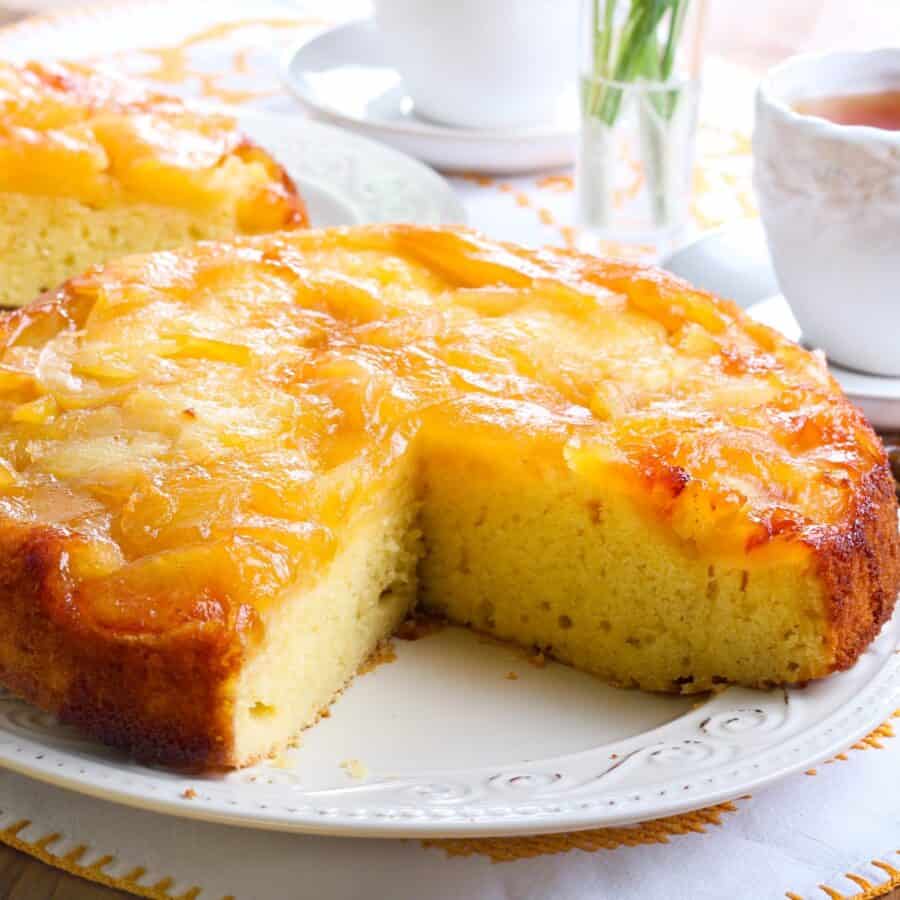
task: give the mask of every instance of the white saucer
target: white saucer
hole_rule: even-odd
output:
[[[801,342],[801,332],[786,300],[779,294],[773,295],[777,287],[761,225],[756,222],[745,222],[707,234],[671,255],[664,263],[665,268],[701,288],[733,299],[745,308],[752,317],[776,329],[792,340]],[[829,362],[829,370],[851,401],[860,407],[875,427],[883,429],[900,429],[900,377],[876,376],[845,368]]]
[[[386,61],[384,48],[373,20],[363,20],[331,28],[287,54],[281,67],[284,84],[310,113],[391,145],[438,168],[449,171],[516,173],[570,164],[573,158],[578,127],[577,103],[574,91],[561,101],[557,120],[544,126],[496,130],[464,129],[441,125],[418,117],[399,73]]]

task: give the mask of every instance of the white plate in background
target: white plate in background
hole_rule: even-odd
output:
[[[341,130],[297,117],[238,111],[236,115],[243,130],[253,139],[272,153],[293,178],[307,206],[312,224],[317,227],[398,221],[432,225],[463,223],[466,217],[465,210],[450,185],[430,168],[397,151]]]
[[[568,164],[573,160],[578,129],[577,103],[573,92],[561,101],[556,121],[541,127],[490,130],[458,128],[442,125],[417,117],[400,75],[388,61],[374,21],[365,19],[328,29],[289,53],[282,63],[282,78],[288,90],[313,115],[391,145],[442,170],[503,173],[525,172]]]

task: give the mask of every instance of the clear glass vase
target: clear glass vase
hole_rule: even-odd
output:
[[[677,0],[662,4],[648,0],[587,0],[585,7],[585,45],[580,81],[581,127],[576,180],[579,226],[600,239],[653,245],[661,252],[677,241],[688,223],[699,93],[699,26],[696,14],[690,16],[691,0]]]

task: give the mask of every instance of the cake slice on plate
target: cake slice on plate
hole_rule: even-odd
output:
[[[307,222],[304,207],[290,178],[275,160],[241,134],[232,116],[194,110],[177,99],[75,64],[0,64],[0,306],[19,306],[91,265],[130,253],[174,248],[200,239],[213,239],[299,227]]]
[[[552,250],[525,250],[460,230],[391,226],[281,234],[128,258],[92,271],[3,321],[0,340],[0,683],[100,739],[151,762],[207,768],[243,765],[280,748],[313,720],[414,606],[546,653],[614,683],[657,691],[696,692],[727,682],[757,687],[804,682],[852,666],[892,612],[900,576],[896,499],[883,448],[863,416],[848,403],[819,360],[735,308],[651,268]]]

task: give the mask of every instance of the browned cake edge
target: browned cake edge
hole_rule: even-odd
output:
[[[233,765],[233,732],[228,686],[243,662],[243,648],[237,623],[214,623],[210,628],[194,624],[174,633],[130,635],[108,632],[82,620],[68,581],[68,552],[76,539],[52,527],[0,526],[0,682],[14,693],[105,744],[127,752],[142,761],[187,769],[213,769]]]
[[[893,612],[900,586],[900,533],[898,525],[895,483],[886,457],[867,474],[857,495],[852,514],[840,532],[830,534],[815,550],[818,561],[818,571],[826,587],[834,651],[833,671],[845,670],[853,665],[875,637]]]
[[[266,166],[273,178],[279,182],[284,193],[284,197],[288,205],[288,209],[280,228],[287,230],[297,228],[307,228],[311,225],[305,203],[295,183],[283,165],[264,148],[251,139],[241,131],[237,151],[245,158],[257,158]]]

